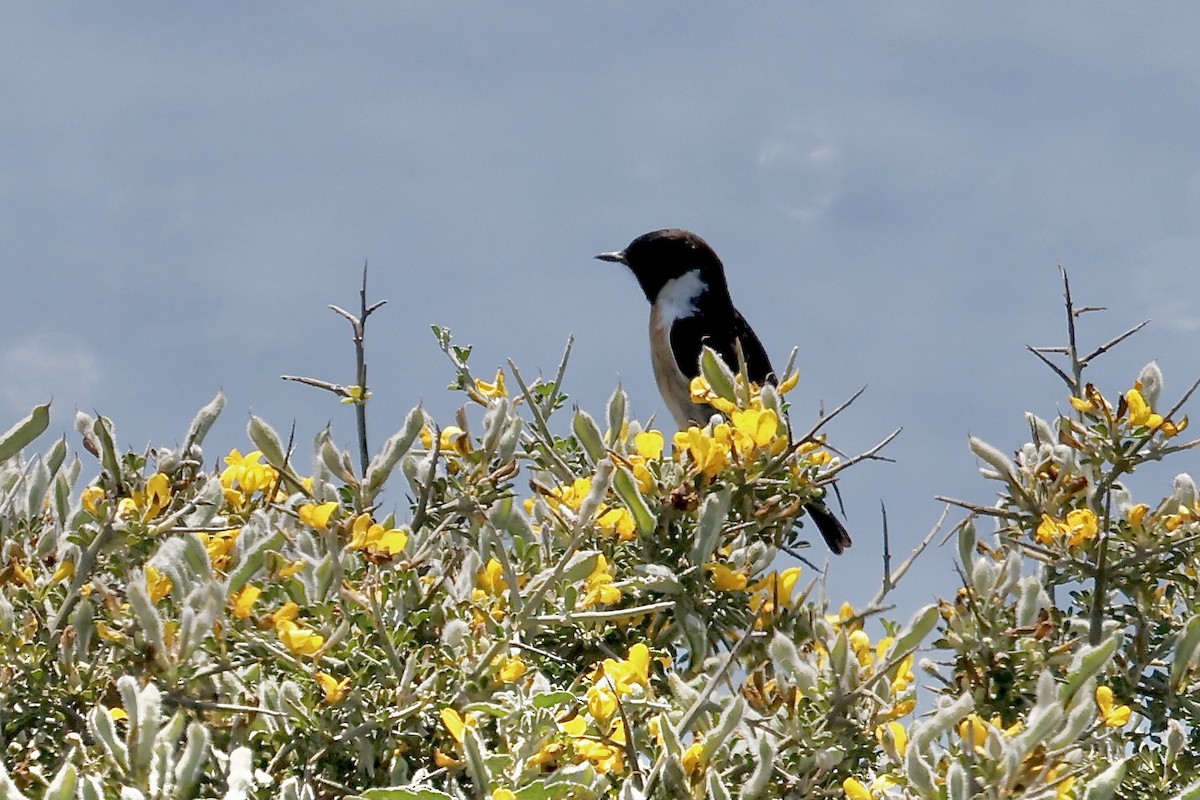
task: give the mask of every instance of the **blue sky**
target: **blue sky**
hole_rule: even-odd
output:
[[[1109,394],[1126,388],[1146,360],[1159,359],[1173,400],[1200,371],[1200,52],[1194,44],[1200,13],[1195,5],[1048,4],[526,4],[277,4],[9,4],[0,25],[0,269],[5,307],[0,319],[0,429],[53,394],[55,428],[69,430],[76,407],[112,416],[124,445],[174,444],[197,409],[223,387],[230,405],[210,440],[210,457],[239,445],[249,411],[308,441],[330,419],[344,441],[353,424],[348,409],[314,390],[278,380],[286,372],[351,383],[353,363],[346,327],[325,304],[354,305],[361,264],[371,262],[371,293],[390,302],[369,324],[373,432],[378,441],[419,401],[444,421],[457,406],[428,326],[448,325],[487,376],[509,356],[529,372],[553,370],[568,334],[577,336],[567,387],[576,403],[597,414],[619,380],[638,415],[666,417],[653,385],[645,337],[647,307],[631,275],[590,257],[658,227],[685,226],[703,235],[725,260],[734,297],[778,364],[799,345],[798,426],[868,384],[867,395],[830,428],[832,443],[854,453],[903,426],[889,452],[897,464],[868,464],[847,474],[842,491],[856,547],[831,570],[829,596],[860,601],[874,592],[879,571],[879,504],[886,504],[896,553],[918,540],[940,515],[937,493],[988,503],[993,497],[965,443],[973,433],[1008,451],[1024,442],[1024,410],[1050,415],[1065,402],[1061,384],[1023,348],[1063,340],[1058,264],[1070,269],[1078,300],[1110,309],[1084,319],[1082,338],[1094,345],[1148,317],[1154,324],[1099,364],[1093,379]],[[944,548],[899,592],[900,614],[955,586]],[[1145,478],[1148,503],[1168,493],[1173,471]]]

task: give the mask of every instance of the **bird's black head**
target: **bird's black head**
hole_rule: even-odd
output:
[[[624,250],[598,254],[596,259],[625,264],[634,274],[649,301],[654,303],[665,283],[698,269],[700,278],[710,290],[728,294],[722,263],[711,247],[696,234],[680,229],[664,229],[645,234],[633,240]]]

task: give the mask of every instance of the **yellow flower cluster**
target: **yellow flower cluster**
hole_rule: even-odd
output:
[[[232,561],[233,550],[241,531],[240,527],[226,530],[213,532],[199,531],[195,534],[200,540],[209,556],[210,561],[214,570],[220,572],[227,570]]]
[[[299,611],[298,605],[293,602],[289,602],[273,613],[272,620],[277,636],[289,650],[297,655],[310,656],[318,655],[325,639],[313,629],[295,622]]]
[[[756,627],[761,628],[765,624],[765,620],[772,615],[780,608],[791,608],[793,601],[793,591],[802,571],[800,567],[792,567],[779,572],[771,571],[749,587],[750,597],[748,602],[749,606],[758,616]]]
[[[1123,395],[1123,403],[1118,423],[1132,432],[1149,431],[1157,431],[1169,438],[1177,435],[1188,427],[1188,420],[1186,416],[1177,423],[1155,412],[1143,393],[1144,388],[1140,382],[1135,382],[1134,386]],[[1069,402],[1075,410],[1089,417],[1111,419],[1114,415],[1113,407],[1092,384],[1087,384],[1083,397],[1070,396]]]
[[[148,521],[158,516],[170,503],[172,495],[168,476],[162,473],[155,473],[147,481],[144,489],[133,491],[129,497],[120,498],[117,505],[117,515],[119,519]],[[93,512],[89,507],[89,513]]]
[[[393,528],[389,529],[373,520],[370,514],[365,513],[357,516],[351,526],[352,538],[348,545],[349,549],[365,551],[374,556],[391,557],[402,553],[408,542],[408,532],[403,529]]]
[[[220,479],[227,502],[236,509],[244,508],[255,493],[265,494],[278,483],[279,477],[277,470],[262,462],[263,455],[261,451],[253,451],[243,456],[238,449],[233,449],[225,459],[226,468],[221,472]]]
[[[595,513],[595,519],[601,533],[606,536],[615,537],[621,541],[630,541],[636,537],[636,523],[631,513],[625,507],[600,504]],[[555,509],[566,508],[577,512],[592,489],[592,482],[590,478],[585,477],[574,480],[571,484],[553,487],[545,497],[548,504]],[[525,504],[526,512],[532,512],[534,504],[533,499],[526,499]]]
[[[1099,522],[1095,513],[1089,509],[1078,509],[1068,512],[1065,519],[1057,519],[1044,513],[1036,532],[1036,538],[1039,543],[1048,546],[1065,541],[1069,547],[1085,546],[1097,537],[1099,532]]]
[[[604,554],[598,554],[596,566],[586,580],[586,590],[581,602],[583,608],[589,608],[596,605],[616,603],[620,600],[622,593],[620,588],[614,585],[614,578]]]
[[[715,395],[701,376],[692,380],[691,390],[693,402],[711,404],[724,414],[729,421],[716,424],[712,428],[693,426],[674,435],[673,443],[678,454],[686,454],[694,472],[710,479],[714,477],[732,463],[742,463],[762,455],[778,455],[788,447],[787,431],[774,409],[763,408],[757,395],[753,396],[747,408],[741,410],[734,404]]]

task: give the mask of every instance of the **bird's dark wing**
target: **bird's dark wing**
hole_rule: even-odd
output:
[[[735,342],[740,342],[750,380],[761,385],[766,382],[773,383],[777,380],[767,354],[760,340],[739,312],[731,307],[723,314],[713,309],[701,309],[701,313],[676,320],[670,330],[670,342],[675,361],[689,380],[699,374],[699,359],[704,345],[712,348],[733,371],[738,372],[738,361]]]
[[[851,538],[844,527],[822,501],[818,500],[808,503],[804,507],[820,532],[828,547],[835,555],[839,555],[852,544]]]

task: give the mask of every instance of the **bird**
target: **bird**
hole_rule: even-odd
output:
[[[686,230],[674,228],[654,231],[637,237],[622,250],[600,253],[594,258],[624,265],[633,273],[651,306],[649,325],[651,358],[656,382],[668,410],[681,430],[691,425],[704,426],[717,410],[708,405],[693,403],[690,392],[690,381],[700,374],[700,359],[704,345],[709,347],[733,370],[739,369],[738,354],[739,348],[750,380],[760,385],[777,383],[777,377],[761,341],[731,300],[723,264],[713,249],[700,236]],[[853,543],[846,529],[821,500],[811,501],[804,506],[832,553],[840,554]]]

